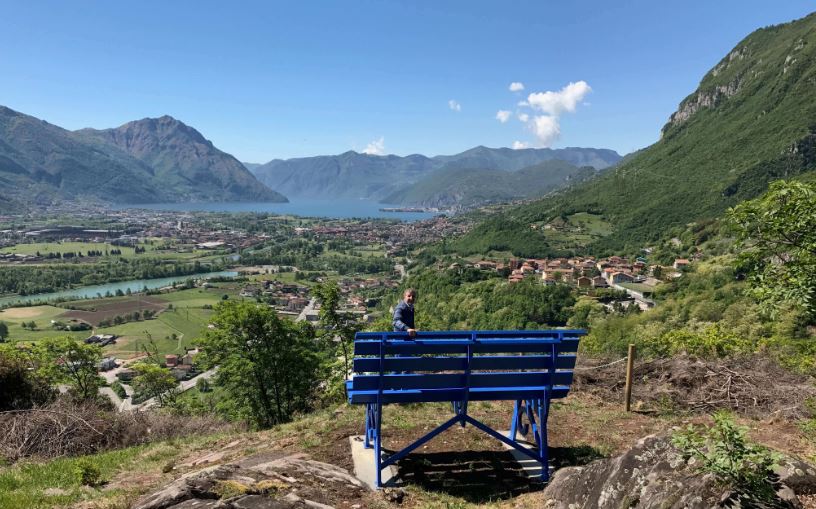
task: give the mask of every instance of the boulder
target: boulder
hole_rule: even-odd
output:
[[[298,508],[329,509],[343,501],[361,500],[367,493],[365,486],[345,470],[339,467],[310,459],[304,455],[300,454],[273,459],[269,461],[267,457],[260,461],[249,459],[237,464],[218,465],[186,474],[160,489],[139,499],[132,509],[278,509]]]
[[[639,440],[633,448],[618,457],[598,460],[584,466],[564,468],[557,471],[544,492],[545,507],[549,509],[627,508],[648,509],[703,509],[715,507],[757,507],[719,482],[713,475],[700,473],[692,460],[686,461],[667,436],[652,435]],[[796,496],[816,493],[816,469],[797,460],[785,459],[779,469],[777,500],[771,507],[788,508],[802,507]]]

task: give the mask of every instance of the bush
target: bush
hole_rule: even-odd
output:
[[[116,381],[110,385],[111,388],[118,397],[123,400],[128,397],[125,389],[123,385],[118,381]]]
[[[93,487],[102,484],[101,479],[101,473],[98,467],[89,460],[87,459],[77,461],[75,471],[78,481],[80,485]]]
[[[776,499],[776,490],[773,480],[775,476],[773,470],[780,458],[778,455],[759,445],[748,442],[746,437],[747,428],[736,425],[728,413],[720,412],[713,415],[714,425],[706,429],[698,429],[691,425],[683,431],[676,433],[673,437],[673,443],[684,455],[687,459],[693,458],[701,462],[700,471],[714,474],[720,482],[730,485],[739,493],[759,501],[770,502]]]

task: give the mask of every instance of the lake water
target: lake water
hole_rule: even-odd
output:
[[[32,302],[48,302],[63,299],[73,299],[94,298],[100,295],[104,296],[109,292],[114,295],[118,289],[125,293],[129,289],[133,292],[141,291],[146,287],[150,289],[155,289],[186,281],[188,279],[208,279],[216,277],[234,277],[239,274],[234,271],[220,271],[182,276],[162,278],[125,281],[85,287],[48,293],[31,295],[23,297],[19,296],[5,297],[0,298],[0,307],[12,304]]]
[[[323,200],[294,198],[288,203],[248,202],[199,202],[156,204],[140,204],[122,205],[114,208],[118,209],[137,208],[141,209],[171,211],[234,212],[253,212],[283,214],[307,217],[340,218],[387,218],[410,222],[433,217],[439,213],[421,212],[386,212],[378,210],[383,207],[393,207],[393,205],[384,205],[371,200],[349,199]]]

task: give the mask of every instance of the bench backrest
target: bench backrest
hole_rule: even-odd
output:
[[[472,399],[525,399],[521,395],[547,387],[552,398],[565,396],[572,381],[579,340],[586,330],[538,330],[534,331],[447,331],[421,332],[412,340],[403,332],[372,332],[358,333],[355,339],[353,369],[355,374],[348,388],[350,393],[357,391],[369,392],[414,391],[417,397],[410,397],[412,401],[438,401],[449,397],[452,390],[469,391]]]

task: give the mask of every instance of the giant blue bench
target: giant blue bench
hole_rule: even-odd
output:
[[[566,397],[572,381],[579,340],[587,332],[583,330],[537,330],[533,331],[452,331],[420,332],[412,339],[404,332],[362,332],[356,334],[354,345],[353,377],[345,383],[349,404],[366,404],[364,441],[366,448],[374,448],[377,487],[382,487],[382,470],[398,461],[440,433],[457,423],[464,427],[467,422],[542,464],[541,479],[546,482],[549,478],[547,434],[547,419],[551,400]],[[403,449],[383,459],[381,435],[382,406],[391,403],[446,402],[451,401],[454,416]],[[509,400],[515,402],[508,437],[468,415],[468,402],[480,400]],[[531,428],[535,439],[535,449],[530,449],[517,440],[517,434],[526,435]]]

